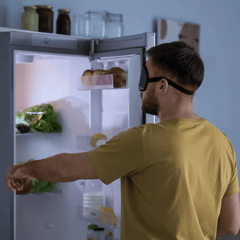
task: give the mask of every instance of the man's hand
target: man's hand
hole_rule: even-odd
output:
[[[32,177],[28,175],[26,169],[24,165],[13,165],[13,166],[9,168],[8,172],[5,179],[5,182],[10,191],[12,191],[13,192],[15,188],[18,192],[19,191],[23,190],[24,186],[26,186],[27,185],[30,180],[31,182]]]

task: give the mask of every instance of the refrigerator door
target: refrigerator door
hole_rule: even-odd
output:
[[[136,126],[140,126],[146,123],[146,115],[142,110],[142,101],[138,86],[143,62],[147,60],[146,51],[155,45],[155,33],[144,33],[142,34],[109,39],[93,39],[91,42],[91,69],[95,70],[99,69],[107,71],[113,68],[118,67],[125,71],[126,75],[126,86],[110,89],[102,89],[101,91],[93,90],[90,93],[90,98],[91,106],[89,119],[90,125],[89,127],[91,136],[97,133],[102,133],[106,135],[108,139],[120,133]],[[105,193],[105,206],[113,209],[113,210],[117,217],[121,217],[121,179],[118,179],[108,185],[104,185]],[[120,231],[114,232],[114,237],[120,238]],[[154,122],[152,121],[148,119],[147,122]],[[82,142],[78,146],[83,146]],[[82,141],[80,137],[78,141]],[[88,149],[86,145],[86,150]]]
[[[6,31],[0,33],[0,53],[1,57],[0,64],[0,107],[1,111],[0,118],[1,127],[0,148],[0,155],[1,163],[0,174],[1,178],[0,185],[1,196],[0,213],[0,239],[4,239],[15,240],[19,237],[16,231],[16,207],[17,203],[15,194],[8,189],[5,183],[5,178],[9,168],[17,163],[16,154],[16,146],[15,121],[14,117],[15,113],[15,77],[16,63],[25,63],[29,64],[33,61],[31,53],[34,52],[42,53],[43,57],[51,53],[57,56],[69,56],[79,58],[80,60],[72,64],[84,63],[84,68],[87,68],[90,56],[91,43],[91,39],[68,36],[18,30],[6,29]],[[19,139],[18,143],[22,142],[25,150],[29,145],[23,144],[27,141],[30,142],[27,138]],[[19,55],[20,58],[15,59],[17,51],[22,51],[31,55]],[[29,90],[26,89],[24,93],[20,92],[18,94],[25,98],[25,93],[29,93],[33,90],[29,88]],[[24,75],[24,72],[20,71],[20,75]],[[29,224],[21,222],[27,227]],[[44,228],[51,228],[48,225]],[[37,215],[36,220],[40,218]]]
[[[153,123],[156,121],[155,116],[147,114],[141,110],[142,101],[138,87],[140,76],[141,67],[144,61],[147,61],[146,51],[155,45],[156,33],[143,33],[141,34],[133,35],[116,38],[92,40],[91,47],[91,60],[93,61],[97,59],[100,61],[109,60],[109,61],[120,58],[125,56],[126,57],[137,56],[135,62],[133,57],[129,62],[130,66],[128,67],[129,71],[127,86],[129,89],[129,102],[134,104],[129,104],[129,128],[136,126],[137,121],[139,126],[148,123]],[[140,107],[136,109],[136,104],[140,106]],[[99,101],[100,96],[96,97]]]
[[[16,95],[16,78],[25,77],[20,64],[25,63],[32,63],[34,58],[39,59],[60,57],[69,58],[69,69],[74,69],[74,71],[67,70],[65,74],[69,74],[73,80],[64,82],[62,89],[70,93],[69,96],[77,96],[68,100],[74,105],[75,98],[88,99],[88,93],[90,98],[89,117],[89,124],[77,130],[81,132],[79,139],[84,135],[91,135],[103,131],[109,138],[128,128],[141,125],[152,121],[146,119],[146,114],[141,111],[142,102],[138,86],[142,64],[146,60],[146,50],[155,45],[155,33],[146,33],[124,37],[100,40],[50,34],[25,31],[12,31],[0,32],[0,52],[1,56],[0,67],[1,76],[0,83],[1,130],[0,145],[0,155],[1,163],[0,174],[1,178],[0,187],[2,198],[0,209],[0,239],[18,240],[23,232],[16,232],[17,226],[21,222],[28,230],[28,236],[44,229],[43,233],[48,234],[49,238],[61,227],[67,235],[80,226],[71,226],[70,216],[60,219],[59,224],[54,226],[53,221],[45,222],[43,226],[36,223],[43,219],[31,213],[48,213],[47,207],[42,210],[43,205],[39,204],[39,209],[32,209],[30,201],[28,210],[24,209],[22,214],[16,214],[17,205],[29,198],[18,198],[7,188],[4,180],[8,169],[17,162],[16,156],[26,159],[32,158],[39,159],[67,150],[84,150],[81,143],[78,149],[75,138],[67,141],[65,148],[59,149],[61,145],[55,143],[67,137],[67,133],[58,137],[49,135],[49,139],[50,149],[55,152],[49,153],[45,156],[39,153],[39,156],[34,156],[43,145],[48,135],[42,137],[34,136],[16,139],[14,118],[16,110],[16,96],[30,96],[31,91],[36,95],[41,93],[36,87],[38,82],[46,84],[46,77],[37,81],[38,74],[32,75],[26,74],[26,78],[33,76],[34,88],[30,90],[25,89],[23,93],[19,90]],[[117,66],[127,69],[127,85],[125,89],[104,90],[100,91],[96,90],[78,92],[76,87],[77,79],[85,69],[90,68],[97,69],[102,65],[105,69]],[[53,197],[52,210],[55,214],[63,214],[57,210],[72,193],[71,203],[62,211],[68,211],[74,201],[78,202],[78,198],[74,199],[74,192],[70,192],[70,188],[74,188],[74,184],[66,184],[69,188],[69,193],[58,196],[50,194],[43,198],[39,195],[39,200],[48,202],[48,198]],[[109,185],[106,194],[106,206],[114,208],[115,213],[120,213],[120,202],[116,204],[110,198],[112,193]],[[119,179],[115,183],[119,190],[115,193],[116,199],[120,199]],[[71,122],[69,115],[65,111],[64,121]],[[71,123],[63,127],[70,129],[68,134],[72,133]],[[45,100],[53,94],[49,93],[44,95]],[[27,227],[36,224],[37,230]],[[60,72],[61,74],[67,67],[63,65]],[[109,114],[108,106],[111,111],[115,110],[114,114]],[[25,217],[29,222],[20,221]],[[78,101],[72,108],[78,107]],[[63,240],[64,234],[59,232]],[[68,147],[73,141],[72,148]],[[86,150],[90,150],[87,145]],[[87,134],[89,129],[91,133]],[[35,217],[36,221],[32,222]]]

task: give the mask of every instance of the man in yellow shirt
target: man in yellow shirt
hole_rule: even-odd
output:
[[[109,184],[117,179],[121,178],[121,221],[121,239],[128,240],[212,240],[216,239],[218,218],[221,207],[221,200],[224,195],[231,195],[239,191],[235,152],[227,136],[205,119],[198,116],[193,110],[192,103],[194,92],[201,86],[204,75],[204,65],[200,57],[193,48],[182,42],[173,42],[156,46],[147,51],[149,58],[143,65],[139,85],[139,89],[142,100],[142,109],[147,113],[159,116],[160,122],[156,124],[147,124],[129,129],[116,135],[105,144],[89,152],[73,154],[62,153],[48,158],[11,167],[6,176],[6,185],[13,193],[13,189],[22,189],[31,178],[54,182],[68,182],[80,179],[99,179],[105,184]]]

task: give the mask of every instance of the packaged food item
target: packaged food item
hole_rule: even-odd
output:
[[[59,9],[58,11],[59,13],[57,21],[57,34],[59,34],[70,35],[71,33],[71,24],[70,15],[69,17],[70,10],[68,9]]]
[[[25,6],[24,9],[24,13],[22,13],[22,16],[21,29],[25,30],[34,31],[38,31],[38,25],[39,17],[37,12],[36,11],[37,8],[34,6]]]
[[[88,69],[83,73],[82,78],[82,82],[83,86],[99,85],[97,83],[102,81],[103,86],[104,85],[107,85],[108,82],[110,85],[111,79],[107,79],[111,76],[109,75],[112,75],[113,83],[113,87],[116,88],[121,88],[126,86],[126,73],[122,68],[116,67],[114,67],[108,70],[100,70],[102,69],[92,70]],[[106,84],[104,83],[103,85],[103,82],[106,82]]]
[[[117,67],[114,67],[109,70],[108,69],[108,74],[112,74],[113,76],[114,88],[120,88],[126,85],[126,72],[121,68]]]
[[[94,229],[98,227],[97,225],[88,225],[87,240],[94,240],[94,233],[95,235]]]
[[[37,8],[36,12],[39,14],[39,32],[44,32],[53,33],[53,22],[54,12],[52,11],[53,7],[54,6],[46,5],[35,5]]]
[[[101,221],[110,223],[114,223],[114,224],[118,223],[117,217],[116,216],[112,208],[110,208],[102,206],[100,212],[99,217]]]

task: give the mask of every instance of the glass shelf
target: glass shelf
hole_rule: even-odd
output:
[[[65,134],[61,132],[59,133],[53,133],[55,132],[51,133],[47,133],[37,132],[33,133],[35,132],[31,133],[30,132],[26,133],[16,133],[16,136],[25,136],[38,135],[42,135],[46,134],[44,135],[49,134],[47,135],[52,134],[60,134],[64,135]]]
[[[115,216],[111,213],[102,212],[94,209],[86,208],[82,206],[77,206],[77,212],[78,218],[79,218],[84,221],[89,222],[89,223],[98,225],[98,227],[103,226],[101,227],[112,229],[120,229],[121,227],[121,218],[119,214],[115,214],[118,222],[117,223],[113,223],[113,216]]]
[[[20,196],[20,197],[27,196],[31,196],[46,195],[53,195],[61,193],[65,193],[63,191],[59,190],[54,190],[50,192],[36,193],[31,193],[19,195],[16,195],[17,197]]]

